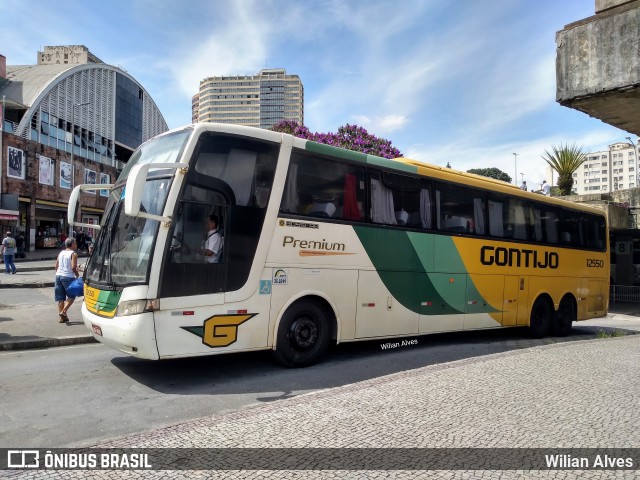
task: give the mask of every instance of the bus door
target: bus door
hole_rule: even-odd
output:
[[[504,326],[527,325],[528,323],[529,310],[528,301],[529,279],[525,276],[512,276],[504,275],[504,289],[503,318],[502,323]]]

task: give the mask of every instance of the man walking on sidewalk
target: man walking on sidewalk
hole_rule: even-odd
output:
[[[14,262],[14,257],[16,250],[16,242],[12,235],[10,231],[6,231],[6,237],[2,241],[2,253],[3,253],[6,270],[6,274],[15,274],[17,271]]]

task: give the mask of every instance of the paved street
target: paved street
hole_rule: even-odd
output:
[[[121,437],[100,443],[99,447],[157,448],[235,448],[447,448],[497,448],[574,447],[615,448],[640,446],[639,390],[640,335],[547,345],[437,364],[239,410],[201,418],[159,429]],[[162,478],[510,478],[634,478],[640,472],[627,470],[508,471],[330,471],[305,471],[186,472],[162,472]],[[17,478],[114,478],[116,474],[107,471],[73,472],[22,472]],[[161,472],[135,471],[126,473],[127,478],[156,478]]]

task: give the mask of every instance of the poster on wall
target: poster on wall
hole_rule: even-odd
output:
[[[7,176],[24,180],[26,177],[26,169],[25,162],[24,151],[18,149],[10,146],[8,148],[8,165]]]
[[[52,159],[41,155],[39,157],[39,183],[42,184],[52,186],[54,185],[54,163]]]
[[[97,176],[96,171],[88,169],[85,168],[84,173],[84,183],[87,184],[97,184],[96,180]],[[87,190],[86,193],[90,194],[95,195],[95,190]]]
[[[70,189],[72,180],[71,175],[71,164],[64,162],[60,162],[60,187],[66,189]]]
[[[102,173],[100,173],[100,184],[109,184],[110,182],[110,175]],[[107,197],[108,197],[108,190],[100,190],[100,196]]]

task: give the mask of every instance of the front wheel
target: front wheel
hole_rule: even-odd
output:
[[[325,310],[314,301],[299,301],[290,306],[283,316],[278,330],[275,356],[278,361],[289,367],[305,367],[314,364],[325,352],[329,344],[330,336],[329,322]]]
[[[538,298],[533,305],[530,318],[530,326],[529,324],[530,335],[535,338],[543,338],[548,334],[552,324],[553,313],[553,309],[549,301],[543,298]]]

